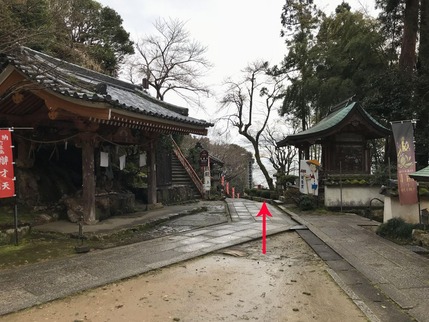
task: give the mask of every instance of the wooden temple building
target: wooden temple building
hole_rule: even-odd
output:
[[[276,144],[280,147],[290,145],[298,148],[300,152],[300,159],[310,159],[309,150],[312,145],[319,144],[322,150],[320,162],[323,168],[324,174],[338,174],[340,171],[340,163],[342,173],[353,174],[369,174],[371,170],[371,161],[370,150],[367,143],[370,140],[389,137],[391,131],[379,123],[362,108],[358,102],[347,100],[331,109],[331,112],[323,119],[312,127],[293,135],[290,135]]]
[[[371,151],[368,142],[375,139],[388,138],[391,131],[379,123],[356,102],[351,99],[339,104],[331,109],[330,113],[323,119],[312,127],[293,135],[288,136],[276,144],[280,147],[290,145],[299,149],[299,160],[310,160],[310,152],[311,145],[319,145],[321,150],[320,164],[318,185],[324,193],[324,203],[326,207],[334,208],[351,207],[368,207],[373,200],[382,198],[379,193],[379,187],[374,186],[369,183],[371,175]],[[350,180],[343,180],[350,177]]]
[[[190,117],[187,109],[160,101],[150,96],[141,86],[128,83],[52,57],[22,46],[16,53],[0,56],[0,128],[13,128],[13,136],[15,147],[15,159],[17,167],[31,167],[32,158],[37,152],[39,146],[54,142],[62,144],[62,150],[53,150],[52,154],[65,153],[72,148],[78,151],[78,161],[81,172],[82,205],[86,224],[96,222],[95,209],[95,200],[96,188],[95,169],[98,165],[98,156],[103,145],[108,144],[112,146],[129,147],[143,152],[147,158],[148,177],[147,188],[147,204],[157,204],[157,170],[156,149],[162,139],[171,134],[191,134],[206,135],[211,123]]]

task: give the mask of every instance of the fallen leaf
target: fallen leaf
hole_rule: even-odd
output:
[[[228,255],[236,257],[243,257],[247,255],[247,253],[243,251],[234,249],[227,249],[222,252],[222,254]]]

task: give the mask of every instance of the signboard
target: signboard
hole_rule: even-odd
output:
[[[8,130],[0,130],[0,198],[4,198],[13,197],[15,194],[15,187],[14,166],[12,148],[12,141],[11,132]]]
[[[200,167],[207,167],[208,165],[208,157],[209,159],[208,151],[204,150],[203,149],[200,153]]]
[[[318,170],[321,164],[316,160],[300,160],[299,186],[300,192],[304,194],[309,194],[317,196],[318,194]]]
[[[211,169],[207,168],[206,169],[204,172],[204,190],[206,191],[210,191],[211,189],[211,183],[210,170]]]
[[[403,121],[392,123],[392,130],[396,147],[397,157],[397,170],[398,184],[399,200],[401,205],[411,204],[415,204],[418,202],[417,189],[417,185],[416,181],[410,178],[408,174],[416,172],[415,159],[414,144],[413,123],[410,121]]]

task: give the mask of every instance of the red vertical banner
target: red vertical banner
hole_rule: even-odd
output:
[[[232,195],[233,200],[235,197],[235,187],[232,187],[231,189],[232,191],[231,193]]]
[[[229,182],[226,182],[226,186],[225,191],[226,189],[226,194],[229,195]]]
[[[10,130],[0,130],[0,198],[4,198],[13,197],[15,194],[15,183],[14,168],[12,148],[12,139]]]
[[[416,171],[415,160],[414,142],[413,123],[410,121],[402,121],[400,122],[392,123],[392,130],[397,152],[397,166],[398,188],[400,203],[404,205],[409,204],[414,204],[418,202],[417,189],[417,183],[413,179],[409,177],[409,174]]]

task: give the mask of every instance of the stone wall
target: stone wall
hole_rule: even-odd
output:
[[[177,204],[196,199],[195,198],[194,191],[191,187],[183,185],[177,185],[175,186],[171,186],[162,188],[158,188],[157,195],[157,200],[163,204],[167,205],[172,204]]]
[[[113,216],[131,213],[135,211],[135,195],[130,192],[122,192],[118,193],[110,192],[111,193],[96,194],[96,220],[103,220]],[[71,197],[65,197],[61,200],[65,207],[69,221],[74,222],[78,222],[83,215],[83,210],[81,196],[75,196]]]
[[[7,228],[9,229],[4,229],[0,230],[0,245],[4,245],[11,244],[15,243],[15,239],[16,235],[15,230],[14,228]],[[17,228],[18,238],[18,240],[20,240],[25,236],[29,234],[31,230],[29,225],[25,225]]]

